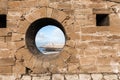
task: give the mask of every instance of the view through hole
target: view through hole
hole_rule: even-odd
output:
[[[61,52],[65,44],[65,36],[62,30],[56,26],[52,25],[48,25],[43,27],[39,30],[38,31],[35,37],[35,43],[37,48],[41,53],[46,54],[56,54]]]

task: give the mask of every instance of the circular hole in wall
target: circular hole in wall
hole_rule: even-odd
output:
[[[52,55],[57,54],[61,52],[65,44],[66,38],[66,36],[64,28],[61,23],[54,19],[50,18],[43,18],[39,19],[30,24],[30,25],[26,33],[26,43],[27,47],[31,53],[32,53],[36,55]]]
[[[64,34],[62,30],[56,26],[52,25],[47,25],[43,27],[37,32],[35,39],[35,43],[37,47],[37,48],[41,53],[46,54],[57,54],[61,52],[65,44],[65,38]]]

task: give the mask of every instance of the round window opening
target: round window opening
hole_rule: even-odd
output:
[[[31,52],[34,54],[39,55],[52,55],[60,53],[63,49],[66,41],[66,36],[64,28],[57,20],[50,18],[42,18],[40,19],[39,19],[35,21],[32,23],[31,24],[28,29],[26,33],[26,43],[27,47],[30,51]]]
[[[60,53],[63,48],[65,44],[65,38],[64,34],[62,30],[56,26],[52,25],[48,25],[43,27],[37,32],[35,39],[35,43],[37,47],[37,48],[41,53],[46,54],[56,54]]]

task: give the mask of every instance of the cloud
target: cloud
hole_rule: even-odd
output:
[[[59,28],[55,28],[53,31],[52,35],[53,35],[52,41],[56,43],[64,44],[65,42],[65,38],[64,34]]]
[[[59,44],[64,45],[65,43],[65,38],[64,34],[59,28],[52,26],[48,26],[46,27],[42,28],[44,29],[39,30],[37,34],[35,40],[37,48],[38,47],[43,46],[49,44]],[[46,28],[47,28],[47,29],[46,30]]]
[[[35,39],[36,46],[41,46],[45,44],[47,42],[45,40],[48,38],[43,34],[45,33],[43,33],[40,31],[39,31],[36,36]]]

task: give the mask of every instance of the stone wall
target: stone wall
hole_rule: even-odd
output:
[[[0,0],[0,14],[6,14],[7,16],[7,27],[5,28],[0,28],[0,75],[1,73],[0,79],[3,80],[120,80],[119,76],[120,68],[120,1],[118,0]],[[66,42],[65,46],[60,54],[56,56],[49,55],[49,56],[44,55],[42,56],[34,55],[34,53],[30,52],[28,47],[26,43],[26,33],[30,25],[35,21],[42,18],[47,18],[45,17],[54,19],[60,22],[63,26],[65,30],[66,38]],[[96,17],[99,14],[107,14],[109,18],[109,25],[105,25],[101,26],[96,25],[97,20]],[[50,73],[48,74],[45,73]]]
[[[120,75],[118,74],[106,74],[108,73],[100,74],[51,74],[47,73],[49,74],[38,74],[24,75],[16,78],[16,76],[14,75],[10,75],[4,76],[6,75],[1,75],[0,78],[2,80],[120,80]]]

